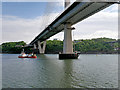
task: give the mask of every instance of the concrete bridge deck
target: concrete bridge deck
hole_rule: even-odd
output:
[[[69,24],[73,25],[83,20],[96,13],[111,5],[115,3],[116,2],[76,2],[78,1],[75,2],[64,10],[53,22],[49,25],[36,37],[35,38],[30,44],[30,45],[37,44],[38,41],[42,42],[43,41],[60,32],[63,30],[64,30],[64,24],[67,23],[71,23]]]

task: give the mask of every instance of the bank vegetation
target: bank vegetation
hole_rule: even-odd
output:
[[[78,40],[74,40],[73,43],[73,47],[74,51],[82,52],[80,53],[82,54],[96,54],[94,53],[103,54],[111,54],[118,53],[119,49],[119,46],[120,40],[113,39],[109,38],[98,38],[94,39],[88,39],[84,40],[82,39]],[[16,54],[21,53],[22,49],[24,48],[26,53],[35,52],[35,53],[39,53],[39,50],[38,49],[34,50],[33,47],[22,47],[26,45],[27,44],[23,41],[18,41],[20,42],[10,42],[2,43],[0,46],[1,53],[12,53]],[[47,40],[46,48],[45,53],[50,54],[56,54],[63,51],[63,41],[59,40]]]

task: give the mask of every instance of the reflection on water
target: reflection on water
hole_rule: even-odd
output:
[[[73,60],[59,60],[57,54],[53,54],[37,55],[39,57],[36,59],[30,59],[26,58],[22,59],[16,57],[19,55],[15,54],[3,54],[2,60],[3,60],[2,64],[3,70],[3,74],[2,72],[3,78],[3,84],[2,82],[3,88],[13,87],[11,88],[114,88],[118,87],[118,77],[117,79],[118,73],[118,67],[117,69],[118,63],[118,55],[81,55],[80,54],[79,59]]]

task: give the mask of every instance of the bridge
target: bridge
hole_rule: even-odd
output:
[[[35,50],[37,47],[37,45],[40,53],[45,53],[46,40],[50,38],[52,36],[64,30],[64,38],[63,49],[63,53],[64,55],[68,55],[68,57],[68,58],[72,58],[70,57],[69,57],[70,55],[74,55],[73,51],[72,38],[72,29],[75,29],[71,26],[83,20],[100,11],[108,7],[113,4],[118,3],[118,1],[114,2],[106,2],[103,0],[95,2],[96,1],[92,2],[91,0],[87,0],[90,2],[84,2],[84,0],[81,0],[81,2],[78,0],[75,1],[74,3],[70,4],[70,0],[66,0],[65,3],[65,7],[66,7],[64,11],[50,24],[36,37],[35,38],[29,45],[33,45]]]

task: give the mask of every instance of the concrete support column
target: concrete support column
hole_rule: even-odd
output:
[[[66,23],[64,26],[64,42],[63,49],[63,53],[68,54],[72,54],[73,52],[73,48],[72,39],[72,35],[71,24],[70,23]]]
[[[34,49],[37,49],[36,44],[34,44]]]
[[[39,40],[38,42],[38,46],[39,52],[40,54],[44,54],[45,52],[46,42],[45,40],[42,44]]]
[[[46,42],[47,41],[44,41],[43,44],[43,51],[45,54]]]

